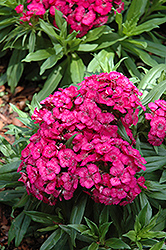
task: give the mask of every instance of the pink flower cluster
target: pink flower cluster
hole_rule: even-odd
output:
[[[15,8],[15,10],[16,12],[21,14],[20,21],[21,19],[20,23],[22,23],[27,22],[31,27],[35,21],[35,23],[37,22],[39,17],[42,18],[43,18],[44,14],[45,14],[46,10],[44,6],[41,2],[37,1],[38,2],[34,1],[31,1],[33,2],[28,5],[27,4],[27,9],[25,8],[24,10],[24,5],[20,4]],[[28,0],[27,2],[29,2]]]
[[[149,143],[155,146],[157,146],[161,145],[163,141],[166,136],[166,101],[164,100],[156,100],[154,103],[152,102],[148,104],[148,105],[150,109],[150,113],[145,113],[145,118],[148,120],[150,120],[150,124],[151,128],[149,133],[148,135],[148,139]]]
[[[141,95],[136,87],[131,83],[127,77],[117,72],[111,72],[85,77],[84,81],[80,83],[79,91],[74,85],[64,89],[60,89],[41,102],[42,106],[39,111],[36,108],[32,117],[39,126],[37,133],[32,136],[28,145],[22,152],[21,160],[22,161],[18,171],[22,171],[20,181],[25,183],[28,193],[32,193],[37,198],[52,205],[56,203],[57,198],[71,199],[75,190],[80,186],[86,192],[97,202],[103,203],[107,205],[116,204],[124,205],[133,201],[136,196],[141,192],[140,186],[146,188],[144,184],[145,180],[143,176],[137,178],[137,173],[141,170],[145,170],[145,160],[136,149],[120,137],[117,124],[119,120],[123,120],[131,133],[130,125],[136,124],[138,117],[138,107],[143,108],[138,96]]]
[[[70,26],[71,28],[71,32],[74,30],[79,31],[78,37],[82,37],[84,35],[93,27],[97,27],[102,25],[106,23],[108,19],[108,15],[110,14],[113,6],[119,13],[124,9],[124,3],[120,0],[80,0],[82,1],[74,0],[27,0],[28,5],[27,6],[27,10],[23,10],[24,8],[22,4],[18,5],[15,9],[17,13],[22,13],[22,17],[20,19],[25,22],[28,22],[31,26],[31,20],[30,22],[32,16],[38,16],[42,17],[49,8],[51,16],[55,17],[55,9],[59,10],[63,13],[64,17]],[[54,25],[56,25],[55,23],[54,21]]]

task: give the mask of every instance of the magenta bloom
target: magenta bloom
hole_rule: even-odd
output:
[[[32,3],[27,6],[28,10],[32,11],[35,15],[44,15],[46,11],[42,3],[36,3],[34,2]]]
[[[80,177],[80,182],[81,186],[85,187],[89,189],[90,188],[95,184],[99,183],[101,180],[101,178],[98,167],[94,164],[91,164],[87,165],[87,169],[86,167],[83,167],[79,170],[78,174],[81,178]]]
[[[140,109],[145,110],[139,98],[141,94],[128,78],[117,72],[111,72],[85,77],[84,81],[79,84],[79,91],[74,85],[64,89],[60,89],[41,102],[42,107],[39,110],[35,109],[32,118],[39,126],[38,132],[30,138],[30,142],[22,152],[21,157],[22,161],[18,169],[21,174],[20,180],[26,185],[27,192],[44,202],[54,205],[59,198],[60,202],[63,199],[70,200],[73,196],[75,191],[78,187],[89,194],[96,201],[107,205],[116,204],[125,205],[132,202],[141,191],[141,188],[146,188],[144,176],[136,177],[141,170],[145,170],[146,161],[140,154],[138,150],[133,147],[135,139],[131,128],[137,124]],[[160,103],[160,107],[155,109],[155,115],[150,116],[150,123],[154,131],[151,130],[151,136],[157,136],[161,141],[165,135],[165,120],[162,106],[165,105]],[[118,134],[118,121],[122,122],[127,133],[132,139],[132,146]]]
[[[150,108],[150,112],[149,113],[145,113],[145,118],[150,121],[150,130],[148,134],[148,139],[149,143],[155,146],[160,146],[165,138],[166,138],[166,101],[164,100],[156,100],[155,103],[149,103],[148,106]]]
[[[24,8],[25,7],[21,4],[19,4],[15,9],[16,12],[18,13],[22,13]]]
[[[112,6],[120,13],[124,8],[124,3],[120,0],[119,1],[113,0],[88,0],[90,1],[84,0],[79,1],[63,0],[39,0],[41,1],[35,0],[27,0],[28,5],[27,6],[27,10],[23,11],[23,5],[18,5],[15,9],[17,13],[21,13],[23,17],[19,18],[24,22],[28,22],[32,26],[31,19],[32,17],[33,21],[38,21],[38,17],[42,18],[47,10],[55,21],[55,9],[56,9],[62,12],[64,16],[71,29],[70,32],[74,30],[79,32],[78,37],[84,36],[91,28],[95,27],[99,27],[107,22],[108,18],[112,11]],[[57,27],[56,23],[53,21],[53,25]]]

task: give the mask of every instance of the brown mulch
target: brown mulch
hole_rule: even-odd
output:
[[[14,104],[17,108],[23,111],[27,108],[26,104],[31,102],[33,94],[37,92],[38,90],[38,88],[31,86],[27,87],[19,86],[16,87],[14,94],[11,93],[9,88],[3,85],[1,86],[0,87],[0,135],[4,137],[5,137],[5,139],[12,143],[14,142],[14,137],[9,135],[5,135],[5,133],[7,130],[6,126],[10,124],[13,124],[17,126],[22,126],[23,124],[17,119],[18,115],[17,113],[13,111],[10,105],[10,103]]]

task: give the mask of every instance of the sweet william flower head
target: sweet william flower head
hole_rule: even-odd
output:
[[[16,12],[22,14],[21,20],[28,23],[31,25],[30,19],[33,18],[33,21],[38,19],[38,17],[42,18],[47,11],[53,18],[53,25],[57,27],[55,20],[55,9],[56,9],[62,12],[64,17],[71,28],[71,32],[74,30],[79,32],[78,37],[84,36],[90,29],[94,27],[98,27],[106,23],[111,12],[113,7],[120,13],[124,8],[124,3],[120,0],[119,1],[113,0],[88,0],[90,1],[84,0],[79,1],[61,0],[39,0],[41,1],[35,0],[27,0],[27,10],[25,7],[25,12],[23,13],[24,5],[19,5],[15,8]],[[116,11],[115,14],[116,16]]]
[[[148,142],[154,146],[160,146],[163,142],[166,137],[166,101],[164,100],[159,100],[161,99],[157,100],[154,103],[152,102],[148,104],[149,110],[150,108],[149,113],[145,113],[145,119],[148,120],[149,120],[150,130],[148,134]]]
[[[133,136],[130,126],[136,125],[138,120],[139,110],[143,107],[139,99],[140,93],[128,78],[117,72],[112,72],[86,77],[80,85],[79,91],[74,85],[64,89],[60,89],[42,101],[40,110],[35,109],[32,119],[39,124],[39,128],[36,134],[31,137],[28,146],[22,151],[21,158],[22,161],[19,170],[22,176],[20,179],[26,186],[28,193],[32,193],[35,197],[54,206],[57,200],[68,199],[72,198],[76,189],[79,187],[90,195],[96,202],[100,202],[106,204],[117,204],[124,205],[133,201],[134,199],[141,191],[140,187],[145,189],[145,182],[144,178],[137,179],[136,174],[141,170],[145,170],[145,160],[141,156],[138,150],[134,149],[128,142],[124,141],[118,133],[118,120],[122,121],[127,133]],[[164,118],[162,112],[157,112],[162,115],[160,119]],[[164,131],[160,128],[160,135]],[[157,129],[159,127],[157,122]]]

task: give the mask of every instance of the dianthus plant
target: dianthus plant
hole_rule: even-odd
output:
[[[124,8],[124,3],[120,0],[80,0],[82,1],[74,0],[27,0],[27,8],[20,4],[15,8],[16,12],[21,14],[20,19],[22,23],[27,22],[31,25],[33,25],[34,21],[37,21],[39,17],[43,18],[44,14],[49,11],[50,15],[54,18],[55,14],[55,9],[56,9],[62,12],[64,17],[71,28],[71,32],[74,30],[79,31],[79,37],[81,37],[87,33],[92,27],[97,27],[102,25],[106,23],[111,12],[113,7],[120,13]],[[56,26],[55,20],[53,23]]]
[[[154,103],[152,102],[148,104],[150,111],[150,113],[145,113],[145,118],[148,120],[150,120],[150,126],[151,128],[148,134],[148,139],[149,143],[155,146],[158,146],[162,144],[166,135],[166,101],[164,100],[156,100]]]
[[[35,109],[32,117],[39,126],[38,132],[30,138],[30,142],[22,152],[21,160],[21,164],[18,170],[21,174],[20,181],[24,182],[28,193],[32,193],[37,198],[51,205],[55,204],[57,199],[72,199],[75,190],[79,187],[87,193],[97,202],[103,203],[107,205],[116,204],[125,205],[132,202],[137,195],[141,192],[141,188],[146,188],[144,177],[137,174],[140,170],[145,170],[145,160],[133,146],[135,141],[132,133],[131,126],[137,125],[138,119],[138,111],[145,108],[138,97],[142,95],[129,79],[120,73],[116,72],[110,72],[83,78],[85,80],[79,84],[79,89],[72,85],[64,89],[60,89],[42,101],[40,110]],[[132,145],[123,139],[118,133],[118,125],[119,121],[123,124],[129,137],[131,138]]]

